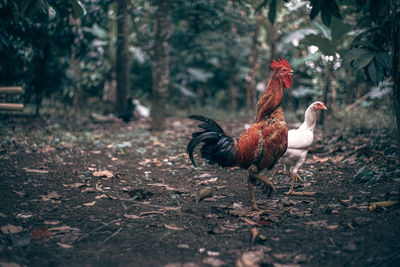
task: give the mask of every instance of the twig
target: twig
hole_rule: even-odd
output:
[[[142,216],[154,214],[160,214],[165,216],[167,215],[163,212],[159,211],[149,211],[147,212],[142,212],[138,215],[141,217]]]
[[[123,228],[119,228],[117,231],[103,241],[105,242],[112,238],[119,233],[122,229]]]
[[[80,241],[85,238],[92,234],[93,233],[113,223],[118,222],[122,220],[122,218],[120,218],[115,220],[114,220],[110,222],[98,227],[90,232],[77,239],[76,241]]]
[[[348,112],[355,108],[368,98],[370,96],[370,92],[366,94],[359,99],[355,102],[345,108],[345,111]]]

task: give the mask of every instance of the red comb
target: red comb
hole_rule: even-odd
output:
[[[291,69],[289,62],[285,59],[281,57],[281,58],[276,60],[272,60],[271,65],[270,63],[271,68],[275,71],[276,70],[283,67],[290,69]]]

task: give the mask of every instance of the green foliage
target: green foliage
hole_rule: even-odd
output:
[[[339,7],[335,0],[311,0],[311,5],[312,7],[310,15],[310,19],[312,20],[317,17],[318,14],[321,13],[321,17],[322,21],[325,25],[329,27],[331,23],[332,17],[332,16],[337,18],[340,19],[342,18]]]

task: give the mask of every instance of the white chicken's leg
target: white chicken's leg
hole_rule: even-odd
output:
[[[304,163],[305,159],[305,157],[303,157],[297,161],[295,166],[292,171],[290,175],[291,179],[291,186],[289,190],[286,194],[291,195],[289,194],[298,195],[312,195],[316,193],[314,192],[295,192],[293,189],[295,179],[299,179],[302,183],[303,182],[302,178],[299,176],[297,172],[300,167]]]

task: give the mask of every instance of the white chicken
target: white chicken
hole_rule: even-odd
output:
[[[317,112],[320,110],[327,110],[327,109],[324,103],[319,101],[316,101],[310,105],[307,109],[305,113],[305,120],[303,124],[297,129],[293,129],[288,132],[288,147],[286,153],[282,157],[282,162],[284,165],[284,173],[291,177],[291,185],[290,189],[286,194],[291,194],[300,195],[311,194],[306,192],[294,192],[293,189],[295,179],[300,179],[298,180],[303,181],[297,172],[304,162],[308,151],[308,147],[312,144],[314,135],[313,134],[316,122],[317,116]]]

